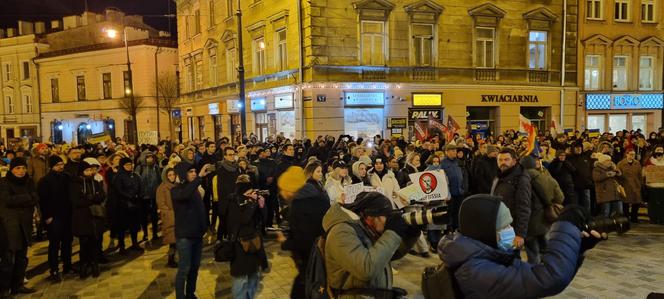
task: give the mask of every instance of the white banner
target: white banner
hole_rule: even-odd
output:
[[[344,203],[347,204],[353,203],[358,195],[362,192],[378,192],[382,193],[383,192],[380,188],[376,188],[369,186],[364,186],[363,183],[358,183],[356,184],[348,185],[344,187],[345,199]]]
[[[449,198],[449,193],[447,179],[444,171],[439,170],[437,171],[427,171],[411,174],[410,177],[412,184],[400,190],[400,195],[406,199],[425,202],[437,200],[443,200]]]

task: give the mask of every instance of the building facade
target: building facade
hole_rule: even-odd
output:
[[[431,116],[442,119],[451,115],[463,129],[477,133],[499,133],[507,129],[518,129],[519,114],[523,114],[544,130],[553,119],[566,128],[578,127],[576,112],[577,99],[576,2],[564,9],[562,0],[543,3],[528,1],[508,1],[474,2],[418,0],[307,1],[283,0],[241,1],[242,19],[243,59],[246,72],[247,100],[239,104],[236,72],[238,41],[235,1],[177,0],[182,97],[183,139],[235,135],[239,123],[238,104],[246,107],[248,132],[263,137],[279,134],[297,138],[346,133],[357,136],[412,136],[413,121]]]
[[[639,129],[645,132],[652,132],[661,126],[663,102],[662,93],[664,50],[664,32],[661,28],[664,14],[664,2],[653,0],[579,0],[579,15],[578,80],[581,92],[579,115],[586,120],[583,124],[585,128],[599,130],[600,132]]]

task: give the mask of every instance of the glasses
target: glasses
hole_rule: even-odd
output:
[[[233,153],[228,154],[228,153],[224,156],[234,156],[237,154]]]

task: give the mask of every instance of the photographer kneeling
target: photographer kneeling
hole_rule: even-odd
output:
[[[489,195],[474,195],[463,201],[459,214],[460,225],[458,233],[446,236],[438,245],[439,255],[456,282],[455,298],[538,298],[550,296],[560,293],[570,284],[582,262],[584,252],[592,248],[606,236],[593,230],[589,233],[585,232],[590,216],[587,211],[578,206],[573,205],[563,210],[557,222],[552,225],[547,250],[542,256],[540,264],[530,264],[522,261],[513,249],[514,230],[511,226],[512,219],[508,208],[501,202],[500,198]]]
[[[325,261],[328,285],[334,298],[399,298],[405,296],[405,290],[392,287],[392,273],[390,261],[402,257],[414,243],[420,235],[420,230],[405,223],[400,213],[393,210],[390,200],[380,193],[376,192],[363,192],[358,195],[354,203],[346,205],[334,204],[328,211],[323,219],[323,227],[327,235],[325,246]]]

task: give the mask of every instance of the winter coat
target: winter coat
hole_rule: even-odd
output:
[[[139,175],[141,180],[142,192],[142,198],[146,199],[150,199],[155,198],[156,194],[156,189],[161,183],[161,172],[158,166],[155,161],[154,165],[142,164],[136,167],[135,173]]]
[[[400,186],[393,172],[389,170],[385,170],[386,172],[381,179],[379,175],[373,170],[369,172],[369,174],[372,187],[378,188],[392,201],[393,207],[403,207],[403,202],[402,204],[397,194],[400,190]]]
[[[487,194],[491,192],[491,189],[494,178],[496,177],[499,171],[497,163],[496,158],[491,158],[485,155],[481,155],[476,158],[473,162],[470,175],[472,179],[472,184],[470,184],[473,194]]]
[[[348,176],[343,179],[337,178],[334,173],[330,173],[327,178],[325,188],[330,199],[330,205],[333,205],[335,203],[341,202],[341,197],[345,192],[345,186],[351,185],[351,181]]]
[[[27,176],[21,179],[14,177],[9,171],[7,176],[0,180],[0,220],[2,224],[0,228],[4,228],[4,232],[0,232],[0,250],[8,250],[15,251],[24,249],[30,246],[31,240],[34,207],[38,202],[38,196],[33,181]]]
[[[392,230],[387,230],[375,241],[371,239],[370,234],[363,226],[358,215],[338,204],[333,204],[323,218],[323,229],[328,233],[325,245],[325,255],[327,279],[329,287],[337,289],[371,288],[392,289],[393,278],[390,261],[400,245],[401,237]],[[342,295],[338,298],[370,298],[365,296]],[[353,226],[361,227],[359,234]]]
[[[299,162],[295,157],[291,157],[286,155],[282,155],[279,162],[276,167],[275,174],[275,181],[277,180],[279,176],[285,172],[290,166],[299,166]]]
[[[462,169],[459,165],[459,161],[456,159],[453,160],[446,158],[441,161],[441,167],[444,171],[447,178],[448,182],[449,191],[451,196],[456,198],[464,195],[464,174]]]
[[[503,203],[509,208],[513,220],[512,225],[517,236],[526,237],[531,214],[531,205],[532,195],[531,178],[521,165],[518,164],[505,172],[501,172],[494,180],[491,194],[502,197]]]
[[[418,171],[415,167],[409,164],[406,164],[396,175],[400,188],[404,188],[409,185],[410,185],[411,181],[410,178],[410,174],[417,173]]]
[[[112,184],[113,191],[117,205],[119,218],[123,218],[122,215],[125,212],[136,212],[142,202],[142,188],[141,177],[135,173],[126,171],[122,166],[114,176]]]
[[[572,281],[583,258],[579,253],[581,242],[581,235],[579,229],[569,222],[557,222],[551,227],[550,238],[547,249],[542,258],[542,264],[530,264],[503,251],[492,247],[458,233],[444,237],[438,245],[438,252],[440,257],[448,267],[452,269],[460,290],[466,299],[479,298],[538,298],[551,296],[562,292]]]
[[[571,163],[575,170],[573,173],[573,181],[575,189],[589,189],[593,187],[592,174],[593,164],[594,162],[590,156],[590,152],[585,152],[579,155],[572,154],[566,159]]]
[[[553,204],[562,204],[564,200],[564,195],[557,182],[548,172],[545,168],[541,169],[528,169],[527,171],[531,178],[532,191],[531,210],[531,216],[528,227],[528,237],[545,235],[549,229],[549,224],[544,215],[544,208],[545,208]]]
[[[218,162],[216,166],[217,185],[217,191],[219,203],[219,214],[222,218],[222,222],[227,212],[228,201],[235,192],[235,183],[239,174],[237,164],[223,160]]]
[[[595,183],[596,200],[598,204],[606,203],[621,200],[618,194],[617,189],[618,183],[616,179],[619,175],[619,171],[614,163],[610,161],[601,162],[597,161],[593,170],[592,176]],[[608,177],[608,171],[613,171],[617,173],[614,177]]]
[[[566,203],[571,203],[576,202],[576,198],[575,187],[573,178],[573,174],[577,171],[569,161],[562,161],[557,158],[548,166],[548,170],[559,185],[564,194]]]
[[[28,170],[27,175],[34,181],[35,185],[48,173],[49,169],[47,159],[46,157],[38,155],[33,151],[34,156],[30,157],[27,162],[28,164]]]
[[[254,162],[254,164],[258,169],[258,187],[264,190],[268,190],[273,188],[276,184],[275,172],[277,164],[274,160],[268,158],[266,159],[259,159]],[[269,177],[273,177],[272,182],[270,185],[267,181]]]
[[[70,181],[68,175],[63,172],[51,171],[40,180],[37,186],[37,192],[39,196],[39,204],[43,221],[53,217],[52,222],[48,226],[49,235],[57,239],[72,240],[72,234],[71,228],[72,218],[72,209],[70,191],[69,193]]]
[[[90,209],[91,205],[104,205],[107,196],[104,192],[102,183],[96,180],[92,177],[78,177],[73,179],[70,185],[70,200],[73,208],[72,217],[72,232],[74,236],[81,237],[90,237],[101,238],[106,229],[105,225],[106,221],[106,217],[94,217]]]
[[[173,244],[176,242],[175,233],[175,215],[174,208],[171,196],[171,190],[175,185],[166,179],[158,186],[156,193],[156,202],[160,215],[161,222],[162,242],[165,244]]]
[[[257,205],[254,201],[238,197],[234,195],[229,200],[228,229],[231,234],[239,239],[244,238],[251,238],[259,234],[257,227],[255,214],[257,210]],[[263,245],[258,252],[251,253],[245,252],[238,239],[234,245],[234,257],[230,264],[230,272],[233,277],[238,277],[257,273],[261,267],[267,268],[267,257]]]
[[[624,159],[618,163],[617,167],[623,175],[619,179],[620,183],[624,188],[626,192],[626,199],[623,201],[628,204],[638,204],[642,203],[641,189],[643,180],[642,173],[642,168],[639,162],[635,160],[631,163],[628,162],[627,159]]]
[[[68,160],[65,159],[66,163],[64,167],[64,172],[67,173],[72,180],[78,177],[80,161]]]
[[[307,183],[299,190],[295,194],[290,206],[289,222],[290,230],[287,240],[282,245],[282,249],[292,251],[294,255],[305,259],[309,257],[310,251],[314,243],[315,239],[323,234],[323,226],[322,228],[323,217],[330,207],[330,202],[324,192],[311,183]]]
[[[209,226],[208,219],[209,218],[204,205],[202,197],[198,189],[201,184],[201,178],[197,177],[193,181],[178,184],[171,189],[171,196],[173,204],[175,219],[175,235],[176,239],[183,238],[202,238]]]

